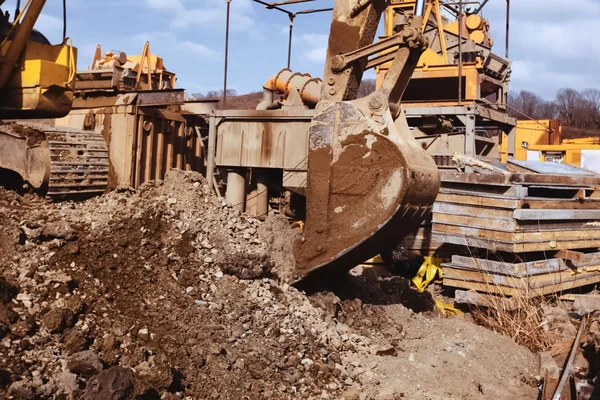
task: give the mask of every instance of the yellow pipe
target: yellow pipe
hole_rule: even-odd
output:
[[[292,88],[297,89],[303,102],[308,105],[315,105],[321,100],[322,81],[318,78],[312,78],[310,74],[293,73],[290,69],[284,68],[277,74],[268,79],[264,86],[265,89],[287,96]]]

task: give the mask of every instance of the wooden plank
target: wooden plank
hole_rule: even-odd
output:
[[[474,206],[491,207],[509,209],[511,210],[521,208],[521,206],[524,201],[522,200],[500,196],[484,196],[474,195],[471,193],[459,194],[447,193],[441,190],[436,199],[436,203],[454,203]]]
[[[585,241],[594,240],[600,242],[600,229],[594,226],[594,229],[576,230],[567,229],[524,232],[505,232],[486,229],[473,228],[468,226],[456,226],[439,223],[434,219],[432,233],[446,233],[457,234],[473,238],[478,238],[502,241],[509,243],[525,243],[555,241],[569,241],[578,240]],[[558,247],[553,250],[558,250],[563,248]],[[590,246],[594,248],[599,246]],[[578,247],[582,249],[587,247]]]
[[[600,210],[573,210],[551,209],[518,209],[513,212],[514,218],[518,220],[533,220],[537,221],[542,220],[600,220]]]
[[[593,271],[581,271],[575,274],[570,270],[522,278],[518,278],[507,276],[498,275],[475,271],[470,271],[451,268],[444,268],[444,276],[453,279],[460,279],[472,282],[484,283],[490,285],[503,286],[524,289],[539,289],[551,286],[556,286],[565,283],[578,280],[582,278],[592,278],[596,277],[600,281],[600,273]]]
[[[481,307],[489,307],[500,308],[509,311],[517,310],[517,302],[513,299],[502,296],[496,296],[483,294],[472,291],[455,290],[455,303],[473,305]]]
[[[467,205],[489,207],[515,209],[525,208],[534,209],[591,209],[595,210],[600,209],[600,200],[587,198],[585,199],[550,199],[528,198],[518,199],[495,195],[491,196],[485,195],[473,195],[473,193],[456,194],[446,193],[442,190],[438,195],[436,202],[454,203]]]
[[[507,296],[514,296],[523,295],[523,292],[518,289],[510,288],[502,286],[498,286],[488,285],[480,283],[474,282],[468,282],[463,280],[444,277],[442,283],[445,286],[460,288],[468,290],[474,290],[480,292],[497,294]],[[536,293],[530,297],[535,297],[541,295],[536,292]]]
[[[455,182],[442,182],[440,190],[444,193],[471,194],[478,194],[489,196],[497,196],[519,198],[523,198],[527,196],[528,192],[527,188],[525,187],[515,185],[513,186],[484,185]]]
[[[583,254],[579,260],[577,261],[573,260],[573,264],[578,267],[583,267],[593,265],[600,265],[600,252],[597,252],[593,253]]]
[[[507,263],[505,262],[453,255],[451,264],[455,267],[460,266],[467,269],[517,277],[523,277],[567,270],[568,268],[564,261],[559,258],[529,262],[517,263]]]
[[[590,176],[562,175],[544,174],[512,174],[509,179],[509,183],[532,184],[547,184],[551,185],[574,186],[580,187],[583,186],[596,186],[600,185],[600,177]]]
[[[467,173],[446,171],[442,171],[440,175],[442,182],[450,182],[465,183],[481,185],[493,185],[510,186],[511,182],[511,175],[506,175],[500,174],[496,175],[488,174],[483,175],[474,173]]]
[[[443,280],[443,285],[452,287],[461,288],[469,290],[475,290],[479,292],[500,294],[507,296],[520,296],[528,298],[551,294],[552,293],[558,293],[579,287],[591,285],[600,282],[600,274],[585,276],[577,276],[573,281],[564,282],[559,285],[553,286],[549,286],[542,288],[529,288],[524,291],[518,289],[501,286],[491,285],[483,283],[471,282],[444,277]]]
[[[490,206],[472,206],[461,204],[440,202],[436,201],[433,206],[433,214],[440,213],[467,216],[481,216],[487,218],[491,218],[507,220],[513,221],[513,209],[509,210],[497,208]]]
[[[441,213],[436,213],[434,219],[435,223],[464,227],[476,228],[502,232],[519,233],[557,231],[583,231],[593,229],[600,229],[600,223],[591,223],[587,221],[567,220],[553,221],[555,220],[541,221],[509,221],[500,219],[488,218],[481,216],[483,211],[473,216],[458,216]]]
[[[578,249],[598,247],[600,240],[596,239],[590,240],[561,241],[551,242],[518,243],[502,242],[491,239],[481,239],[459,235],[439,234],[441,239],[444,243],[473,248],[478,248],[485,249],[489,251],[500,251],[516,253],[520,253],[542,251],[554,251],[559,248],[564,249]]]
[[[582,259],[585,254],[584,253],[572,250],[559,250],[555,255],[555,257],[562,259],[567,260],[574,262],[581,262]]]
[[[433,219],[433,223],[451,225],[461,227],[479,228],[489,230],[511,233],[515,233],[519,227],[515,220],[510,220],[487,218],[475,214],[474,216],[454,215],[450,215],[442,213],[435,213]]]

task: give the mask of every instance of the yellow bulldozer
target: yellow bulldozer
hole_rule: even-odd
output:
[[[45,4],[46,0],[28,0],[22,10],[16,10],[14,20],[10,21],[10,14],[2,12],[0,23],[0,49],[2,60],[0,64],[0,118],[5,120],[0,127],[0,179],[7,186],[17,189],[30,189],[55,200],[84,198],[101,194],[106,190],[109,168],[107,147],[102,135],[94,132],[57,127],[37,122],[16,123],[10,120],[26,119],[35,120],[62,117],[69,113],[73,100],[76,69],[77,51],[65,36],[62,44],[53,45],[40,33],[34,30],[34,26]]]

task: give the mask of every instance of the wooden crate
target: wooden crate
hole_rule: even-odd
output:
[[[600,178],[588,176],[573,177],[561,175],[516,174],[498,175],[447,173],[443,175],[441,189],[433,209],[431,235],[436,242],[515,253],[593,248],[600,247],[600,192],[595,185],[600,185]]]
[[[557,293],[600,282],[600,253],[594,253],[585,256],[581,261],[574,263],[570,259],[554,258],[546,259],[529,262],[511,263],[493,260],[459,256],[453,256],[451,262],[443,264],[443,285],[474,291],[512,296],[519,296],[532,297]]]

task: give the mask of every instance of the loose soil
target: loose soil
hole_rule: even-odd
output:
[[[271,218],[264,222],[242,215],[214,197],[200,174],[170,171],[164,181],[149,183],[135,191],[125,188],[82,203],[50,204],[37,198],[24,198],[0,188],[0,397],[22,399],[294,399],[298,398],[341,399],[535,399],[537,395],[533,354],[508,339],[471,323],[465,318],[446,318],[436,313],[431,295],[416,293],[402,277],[382,277],[369,270],[348,276],[335,292],[315,289],[308,295],[285,283],[292,275],[291,241],[298,235],[281,219]]]

